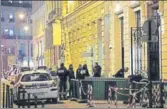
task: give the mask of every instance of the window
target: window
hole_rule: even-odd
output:
[[[140,70],[142,69],[142,55],[143,57],[142,52],[141,46],[138,39],[139,38],[136,38],[135,43],[133,45],[133,72],[136,73]],[[135,37],[141,37],[139,35],[141,34],[138,34],[140,32],[141,22],[141,15],[140,10],[139,10],[135,12],[135,23],[137,28],[137,35],[136,33]]]
[[[25,55],[25,43],[21,43],[20,47],[21,51],[21,55]]]
[[[13,14],[9,14],[9,19],[13,19]]]
[[[25,32],[24,29],[20,29],[20,37],[24,37],[25,36]]]
[[[141,26],[141,19],[140,10],[135,12],[136,22],[136,26],[139,27]]]
[[[4,17],[3,11],[1,9],[1,21],[4,21],[5,20]]]
[[[8,48],[8,53],[11,54],[12,52],[11,53],[11,48]]]
[[[5,27],[1,26],[1,30],[5,29],[3,28]],[[1,34],[4,34],[4,31],[1,31]]]
[[[9,22],[14,22],[14,14],[13,13],[9,13]]]
[[[9,29],[7,28],[5,29],[4,30],[4,35],[8,35],[9,33]]]
[[[22,4],[24,2],[20,0],[19,1],[19,3]]]
[[[9,0],[9,3],[13,3],[13,1],[11,0]]]
[[[32,74],[27,74],[22,77],[21,81],[23,82],[27,82],[40,81],[46,81],[51,80],[51,76],[47,73],[34,73]]]
[[[10,29],[9,31],[9,35],[12,36],[14,35],[14,33],[13,29]]]
[[[120,26],[121,32],[121,46],[122,58],[121,56],[122,62],[121,61],[122,64],[122,69],[124,69],[124,57],[125,59],[124,54],[124,18],[122,17],[120,18],[120,22],[121,28]],[[123,74],[124,74],[124,73],[123,72]],[[123,77],[124,77],[124,76],[123,75]]]
[[[31,56],[33,56],[33,44],[31,44]]]

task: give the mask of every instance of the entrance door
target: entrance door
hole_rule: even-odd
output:
[[[150,62],[149,63],[150,67],[150,71],[151,75],[150,75],[153,81],[154,80],[159,80],[160,76],[160,72],[158,71],[160,71],[160,67],[159,60],[160,59],[159,48],[160,47],[159,44],[159,29],[157,29],[156,34],[157,38],[158,36],[158,40],[157,42],[153,42],[149,43],[149,48],[148,46],[149,54],[149,58]],[[160,22],[159,24],[160,19],[160,15],[158,14],[157,10],[153,10],[153,20],[154,18],[157,25],[157,28],[161,27],[160,26]]]

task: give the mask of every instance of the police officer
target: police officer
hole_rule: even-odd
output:
[[[59,75],[60,83],[59,81],[60,92],[62,92],[64,96],[64,99],[68,99],[66,97],[66,85],[68,73],[66,67],[65,68],[64,63],[61,63],[61,65],[59,69],[57,71],[58,77]],[[62,94],[60,94],[60,99],[62,99],[62,95],[61,97]]]
[[[82,79],[81,75],[82,76],[81,74],[82,66],[81,64],[80,64],[79,63],[78,69],[76,71],[76,79]]]
[[[95,65],[93,69],[94,75],[94,77],[101,77],[101,66],[97,64],[99,63],[95,62]]]
[[[80,79],[85,79],[85,77],[89,77],[90,76],[87,66],[87,64],[84,64],[80,73],[82,73],[80,75]]]
[[[68,71],[69,81],[70,86],[69,93],[70,99],[72,96],[73,88],[72,79],[75,79],[74,70],[73,69],[73,65],[71,64],[70,63]]]

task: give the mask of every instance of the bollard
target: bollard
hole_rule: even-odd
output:
[[[23,109],[25,106],[26,101],[25,98],[25,92],[26,94],[24,87],[22,92],[23,94],[22,104],[23,102],[22,107]]]
[[[9,87],[10,86],[6,85],[6,108],[8,108],[9,100]]]
[[[37,108],[37,96],[35,96],[35,108]]]
[[[44,108],[45,104],[43,100],[42,103],[42,108]]]
[[[28,93],[28,108],[30,108],[30,93]]]
[[[20,108],[20,94],[21,96],[20,92],[20,88],[18,88],[18,96],[17,96],[18,108]]]
[[[11,103],[10,101],[11,105],[10,103],[10,108],[13,108],[13,98],[14,100],[13,94],[13,90],[12,89],[10,90],[11,96]]]
[[[5,84],[3,82],[3,108],[5,108]]]

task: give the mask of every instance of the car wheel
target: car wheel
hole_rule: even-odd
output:
[[[58,98],[55,98],[53,99],[52,100],[53,103],[58,103]]]

